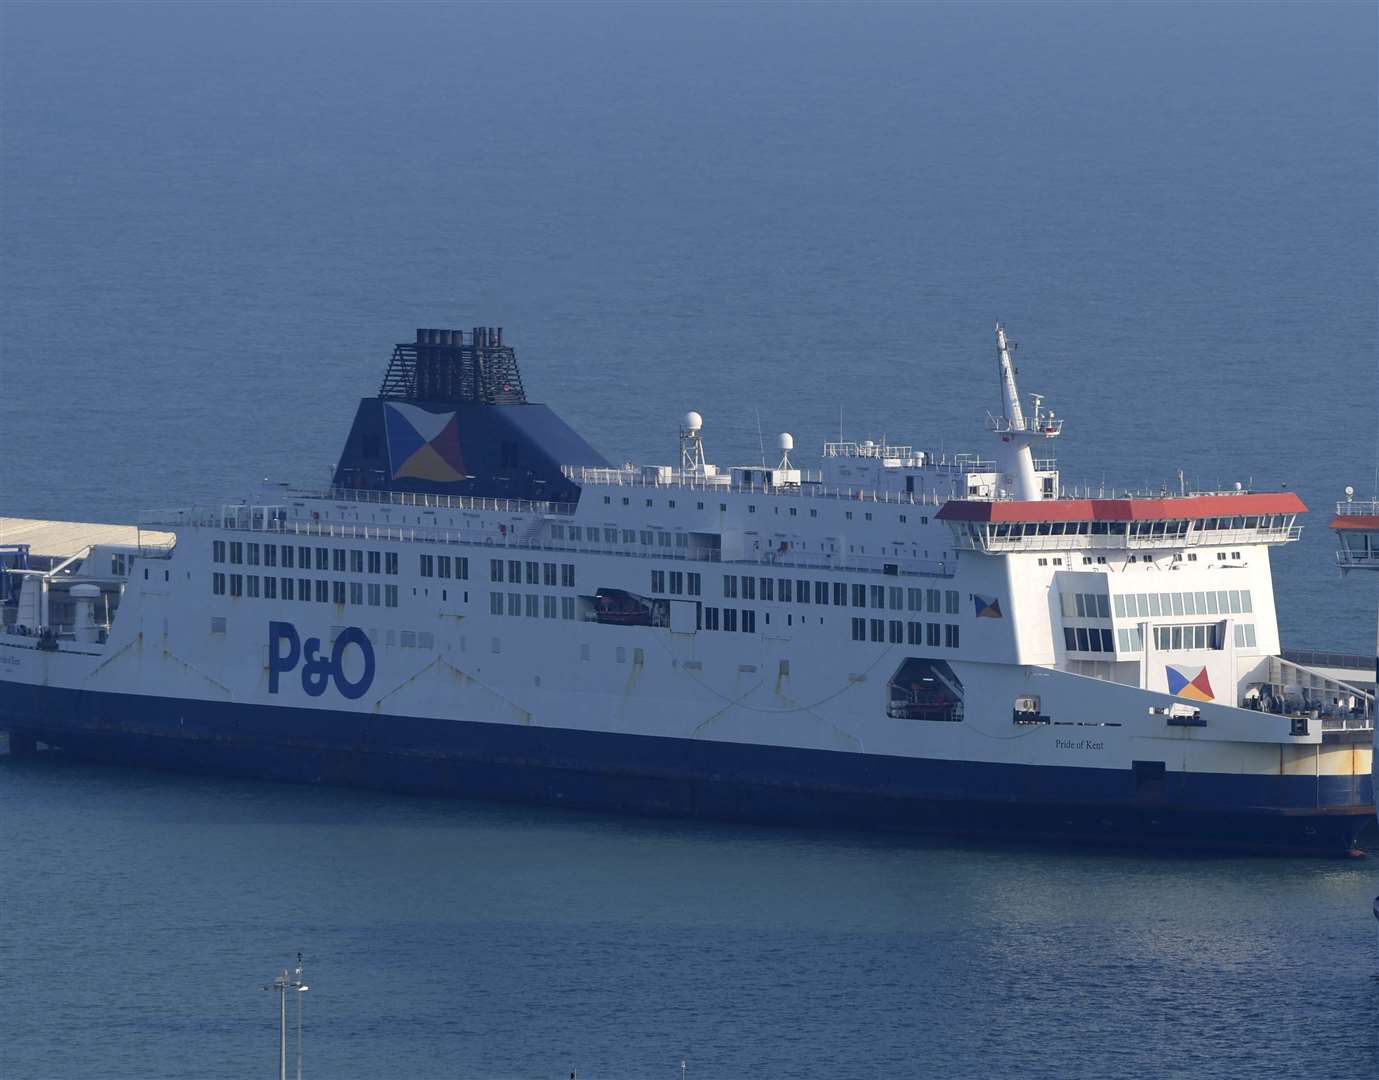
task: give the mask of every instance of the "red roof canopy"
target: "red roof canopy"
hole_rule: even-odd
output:
[[[1350,530],[1379,531],[1379,515],[1336,515],[1330,524],[1330,528],[1338,530]]]
[[[1203,495],[1169,498],[1089,499],[1056,499],[1033,501],[999,501],[955,500],[945,503],[935,516],[946,521],[1013,522],[1178,520],[1236,516],[1304,513],[1308,508],[1294,492]]]

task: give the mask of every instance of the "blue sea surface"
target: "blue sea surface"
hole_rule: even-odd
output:
[[[1000,317],[1020,342],[1021,381],[1067,420],[1059,451],[1066,484],[1124,487],[1289,487],[1312,507],[1302,539],[1273,556],[1284,644],[1368,652],[1376,637],[1374,584],[1337,578],[1326,521],[1345,484],[1375,493],[1379,318],[1379,20],[1374,4],[38,4],[0,3],[0,514],[130,522],[142,509],[237,500],[264,479],[326,482],[359,397],[375,392],[391,347],[421,326],[504,325],[528,386],[614,461],[670,462],[682,413],[700,410],[711,461],[752,464],[788,429],[802,465],[837,432],[951,451],[990,449],[983,414],[997,405],[991,326]],[[0,1077],[17,1079],[271,1076],[276,1066],[276,1003],[257,989],[301,948],[308,957],[308,1077],[668,1077],[848,1077],[1379,1076],[1379,969],[1370,863],[1184,858],[661,823],[109,770],[43,757],[0,762]]]

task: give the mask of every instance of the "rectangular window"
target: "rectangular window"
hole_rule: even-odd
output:
[[[1148,596],[1151,617],[1157,617],[1163,614],[1160,602],[1159,594],[1151,592]]]
[[[832,585],[832,602],[834,606],[847,606],[847,584],[840,582],[834,582]]]
[[[741,595],[743,599],[755,599],[755,587],[756,579],[750,576],[743,576],[741,579]]]
[[[557,566],[554,562],[543,563],[543,584],[548,587],[555,587],[558,581],[557,574]]]
[[[926,623],[926,645],[930,647],[938,647],[940,644],[940,624],[934,623]]]
[[[432,555],[426,554],[421,554],[419,560],[420,576],[429,578],[434,576],[434,559]]]
[[[687,594],[693,596],[697,596],[701,595],[701,577],[699,573],[692,572],[687,574]]]
[[[310,602],[312,595],[311,579],[298,579],[298,600],[305,602]]]
[[[500,559],[490,559],[490,581],[495,582],[502,582],[504,579],[504,562]]]
[[[654,593],[663,593],[666,591],[665,586],[665,572],[661,570],[651,570],[651,591]]]
[[[923,591],[919,588],[909,588],[907,591],[907,610],[912,611],[923,611]]]
[[[561,564],[561,587],[573,588],[575,585],[575,568],[574,564]]]
[[[959,625],[953,624],[945,624],[945,647],[956,649],[960,648],[960,629]]]
[[[886,601],[886,591],[884,586],[872,585],[869,590],[870,596],[870,607],[884,610]]]
[[[270,576],[263,577],[263,595],[265,599],[276,599],[277,589],[276,590],[277,578]],[[265,546],[265,553],[273,548]]]
[[[923,624],[919,622],[911,621],[906,624],[907,630],[907,644],[914,645],[922,645],[923,641],[922,638],[923,632],[922,628]]]
[[[669,574],[669,592],[673,595],[679,595],[683,594],[684,588],[684,574],[680,571],[671,571]]]
[[[851,626],[852,640],[859,641],[864,641],[866,637],[866,620],[859,617],[853,617],[851,620]]]
[[[936,589],[926,589],[926,610],[931,613],[938,613],[940,610],[940,603],[941,597],[940,590]]]
[[[342,605],[346,603],[346,583],[342,581],[332,581],[332,602],[336,604]]]
[[[525,582],[529,585],[536,585],[540,584],[540,564],[535,561],[528,561],[524,563],[525,577]]]
[[[751,609],[743,609],[741,613],[741,630],[745,633],[755,633],[755,612]]]
[[[1252,613],[1252,609],[1251,594],[1249,590],[1242,590],[1241,598],[1242,602],[1242,613]]]
[[[325,548],[315,548],[315,569],[318,571],[329,571],[329,550]]]
[[[1078,648],[1075,630],[1071,627],[1064,627],[1063,629],[1065,640],[1065,647],[1068,652],[1077,651]]]
[[[737,578],[733,575],[724,575],[723,580],[723,590],[722,594],[724,598],[737,598]]]
[[[241,564],[243,561],[243,546],[242,542],[232,540],[229,544],[229,562],[232,564]]]
[[[825,581],[815,581],[813,586],[814,598],[814,603],[821,606],[829,604],[829,583]]]
[[[382,586],[377,583],[369,583],[367,586],[367,605],[376,607],[381,605],[381,596]]]
[[[497,616],[501,616],[504,612],[504,600],[502,592],[490,592],[490,614]]]
[[[310,569],[312,564],[311,548],[307,546],[298,546],[297,551],[297,566],[299,569],[306,570]]]
[[[221,540],[217,540],[213,542],[213,562],[222,563],[226,561],[226,542]]]
[[[386,552],[384,560],[385,575],[397,575],[399,572],[399,557],[397,552]]]
[[[852,606],[857,607],[866,607],[866,586],[859,584],[854,584],[851,589],[852,595]]]
[[[763,601],[774,601],[774,579],[762,577],[759,583],[759,598]]]
[[[553,619],[557,618],[557,597],[553,595],[546,595],[542,597],[543,603],[543,616],[549,619]]]
[[[1101,639],[1101,651],[1108,653],[1114,653],[1111,629],[1102,627],[1099,631]]]
[[[526,617],[535,618],[539,616],[539,602],[540,598],[537,594],[531,593],[525,595],[525,600],[524,604]]]
[[[362,582],[349,582],[349,603],[353,605],[362,605],[364,602],[364,586]]]
[[[226,588],[226,574],[217,572],[212,574],[213,595],[224,595]]]
[[[704,629],[713,631],[719,629],[719,610],[715,607],[707,606],[703,608],[703,613]]]
[[[1078,593],[1072,596],[1075,603],[1075,615],[1080,618],[1085,618],[1088,614],[1085,607],[1085,594]],[[1065,604],[1064,615],[1069,615]]]
[[[960,611],[960,596],[958,592],[954,590],[945,590],[945,612],[948,614],[958,614]]]
[[[1245,630],[1246,646],[1252,648],[1256,647],[1256,643],[1255,628],[1253,624],[1245,624],[1244,628]]]
[[[1179,592],[1171,593],[1171,604],[1172,614],[1176,616],[1180,616],[1184,613],[1183,594]]]
[[[294,579],[289,577],[283,577],[280,582],[281,590],[281,597],[285,600],[294,600]],[[292,550],[290,547],[284,550]]]
[[[239,574],[231,574],[229,580],[229,595],[233,597],[238,597],[242,595],[243,591],[243,577]]]
[[[793,579],[779,579],[777,583],[777,593],[779,601],[785,603],[793,601]]]
[[[436,556],[436,577],[446,579],[451,577],[451,557],[446,555]]]
[[[260,544],[251,542],[246,544],[246,564],[256,566],[260,564]]]
[[[723,630],[730,632],[736,631],[737,610],[733,608],[724,608],[722,613],[723,621]]]
[[[807,604],[810,602],[810,584],[807,580],[797,579],[796,584],[796,594],[798,603]]]
[[[507,615],[516,617],[521,615],[522,606],[521,604],[522,594],[514,592],[507,593]]]
[[[277,566],[277,544],[265,544],[263,547],[263,565],[268,566]]]
[[[329,603],[329,582],[323,579],[315,579],[314,586],[315,601],[319,603]]]
[[[398,586],[394,585],[385,585],[384,590],[385,602],[385,606],[395,608],[398,606]]]
[[[351,549],[349,553],[350,561],[350,572],[358,574],[364,573],[364,552],[360,549]]]
[[[291,545],[282,545],[281,550],[281,566],[286,569],[294,569],[294,554],[296,549]]]
[[[904,589],[902,588],[893,586],[888,589],[888,602],[890,610],[904,610]]]
[[[870,625],[871,641],[876,642],[884,642],[885,638],[885,621],[880,619],[870,619]]]
[[[904,625],[902,621],[896,620],[889,620],[888,625],[889,643],[899,644],[904,642]]]
[[[1089,651],[1088,632],[1086,627],[1078,627],[1076,629],[1077,651]]]
[[[371,551],[367,551],[367,572],[371,574],[380,574],[382,561],[380,551]]]
[[[1114,601],[1114,609],[1116,617],[1126,617],[1125,598],[1124,594],[1115,594],[1113,599]]]
[[[345,549],[332,549],[332,566],[333,572],[342,573],[347,572],[347,554]]]

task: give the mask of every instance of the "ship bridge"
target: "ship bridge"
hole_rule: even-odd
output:
[[[1379,569],[1379,499],[1356,501],[1349,497],[1336,506],[1336,512],[1330,525],[1337,538],[1336,561],[1343,572],[1356,569]]]
[[[945,503],[935,517],[950,524],[958,548],[990,554],[1075,549],[1172,549],[1208,545],[1280,544],[1298,540],[1302,531],[1295,518],[1307,508],[1293,492],[1266,493],[1234,492],[1151,498],[1020,500],[955,500]]]

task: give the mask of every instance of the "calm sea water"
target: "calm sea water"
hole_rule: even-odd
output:
[[[1295,488],[1318,513],[1275,562],[1284,642],[1367,652],[1374,638],[1373,589],[1336,579],[1324,521],[1345,483],[1373,492],[1379,291],[1376,15],[1373,5],[103,5],[4,3],[0,8],[0,367],[5,408],[0,513],[102,520],[245,492],[261,478],[325,481],[358,397],[374,390],[391,346],[421,325],[503,324],[522,357],[527,384],[615,460],[671,460],[679,415],[700,410],[712,460],[756,461],[759,432],[793,431],[801,457],[839,430],[951,450],[984,448],[981,414],[995,403],[990,324],[1003,318],[1021,343],[1022,381],[1065,417],[1064,479],[1111,487],[1177,482]],[[0,763],[0,1073],[7,1077],[267,1076],[274,1067],[275,1006],[257,987],[301,947],[310,961],[308,1076],[675,1077],[684,1058],[693,1077],[1379,1075],[1372,865],[1185,859],[684,826],[181,778],[5,758]]]

